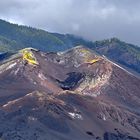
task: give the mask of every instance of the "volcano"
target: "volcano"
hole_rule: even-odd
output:
[[[124,68],[91,50],[82,46],[78,46],[74,48],[63,52],[50,53],[52,52],[44,52],[31,48],[27,48],[7,57],[0,62],[0,138],[4,140],[79,140],[135,140],[139,140],[140,136],[140,78]]]

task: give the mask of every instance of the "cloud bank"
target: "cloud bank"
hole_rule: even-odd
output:
[[[117,0],[21,0],[5,0],[0,2],[0,18],[16,23],[32,26],[38,28],[44,29],[51,32],[68,33],[78,35],[90,40],[99,40],[107,38],[117,37],[128,42],[140,45],[140,0],[121,0],[123,1]]]

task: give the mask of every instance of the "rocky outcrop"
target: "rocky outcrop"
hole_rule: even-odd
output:
[[[87,140],[91,139],[96,140],[138,140],[140,136],[139,134],[140,130],[140,119],[139,115],[140,97],[139,91],[140,83],[140,78],[136,76],[127,70],[105,58],[98,55],[93,52],[92,51],[81,46],[79,46],[71,50],[65,52],[53,53],[45,53],[30,48],[29,51],[32,55],[26,59],[23,59],[23,55],[21,52],[13,55],[8,58],[1,61],[0,70],[0,138],[6,140],[20,140],[24,139],[29,140],[44,140],[48,139],[61,140],[78,140],[76,139]],[[28,59],[35,60],[38,64],[31,64]]]

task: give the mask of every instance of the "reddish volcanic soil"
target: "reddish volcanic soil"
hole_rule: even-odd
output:
[[[21,53],[17,53],[10,58],[1,62],[0,69],[0,139],[7,140],[79,140],[135,140],[139,140],[140,136],[140,78],[134,75],[134,74],[112,62],[106,58],[99,55],[89,49],[79,46],[65,52],[53,53],[45,53],[32,49],[30,50],[38,62],[38,65],[30,64],[27,60],[23,60]]]

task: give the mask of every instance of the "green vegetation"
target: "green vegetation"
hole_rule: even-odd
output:
[[[20,46],[24,47],[22,48],[26,47],[22,45],[17,43],[17,42],[13,40],[9,40],[9,39],[2,36],[0,36],[0,52],[5,52],[6,51],[13,52],[16,50],[20,49],[19,45]]]
[[[116,62],[117,62],[134,70],[140,73],[140,47],[130,44],[124,42],[119,40],[120,39],[114,38],[110,39],[101,41],[96,41],[92,47],[90,47],[102,55],[104,55],[108,57]]]
[[[60,34],[54,33],[50,33],[46,31],[25,26],[20,26],[16,24],[11,24],[5,21],[1,20],[0,21],[0,51],[11,51],[15,50],[16,51],[20,49],[22,49],[26,47],[30,47],[38,49],[44,51],[62,51],[73,47],[80,44],[87,45],[89,44],[89,42],[82,39],[82,38],[67,34],[67,35]]]
[[[83,45],[88,47],[89,48],[102,55],[104,55],[117,62],[134,70],[138,72],[140,72],[140,48],[134,45],[123,42],[116,38],[108,39],[106,40],[93,42],[85,40],[79,37],[73,36],[75,35],[65,34],[66,35],[55,33],[50,33],[46,31],[25,26],[20,26],[16,24],[11,24],[8,22],[1,20],[0,21],[0,52],[13,52],[21,49],[30,47],[38,49],[44,51],[50,51],[54,52],[59,51],[63,51],[79,45]]]

